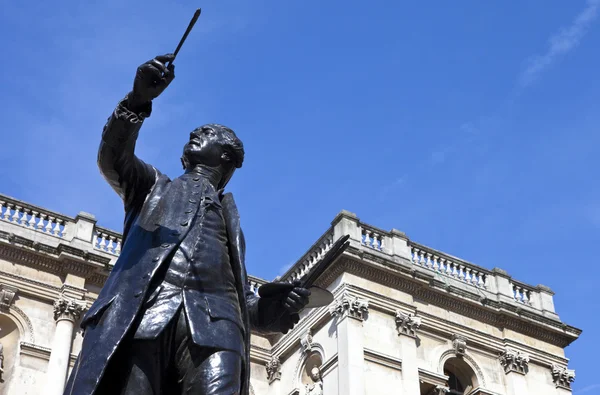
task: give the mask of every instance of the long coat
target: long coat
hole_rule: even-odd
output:
[[[181,202],[166,201],[162,198],[173,183],[168,177],[139,159],[134,154],[135,143],[142,121],[118,107],[105,125],[98,156],[99,167],[104,177],[124,201],[125,215],[122,251],[97,299],[82,319],[81,326],[84,330],[84,337],[81,351],[65,388],[64,395],[93,395],[111,358],[139,315],[153,277],[169,255],[181,242],[189,229],[181,225],[193,215],[184,210],[187,206]],[[245,328],[245,351],[241,382],[241,395],[249,395],[249,357],[251,328],[268,331],[278,325],[272,322],[267,325],[261,322],[259,311],[259,298],[253,294],[248,285],[244,258],[245,246],[237,209],[231,194],[220,195],[228,236],[231,262]],[[221,315],[219,309],[209,309],[210,318],[230,318]]]

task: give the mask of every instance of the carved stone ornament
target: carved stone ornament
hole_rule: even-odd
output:
[[[552,372],[551,370],[553,380],[557,388],[561,388],[569,390],[571,389],[571,383],[575,381],[575,371],[555,364],[553,364],[552,367]]]
[[[431,391],[426,395],[445,395],[450,392],[450,391],[449,387],[441,386],[442,385],[438,385],[431,389]]]
[[[368,310],[368,301],[349,295],[345,295],[336,301],[330,311],[333,316],[341,318],[346,316],[357,319],[362,321],[366,318]]]
[[[457,356],[464,356],[466,352],[467,345],[466,341],[467,341],[466,337],[463,336],[458,334],[453,334],[452,339],[453,347],[454,351]]]
[[[9,285],[1,284],[0,287],[0,309],[8,309],[12,304],[18,291],[18,288]]]
[[[500,357],[500,362],[504,369],[505,373],[514,372],[525,374],[528,372],[529,355],[516,350],[507,347]]]
[[[275,380],[280,380],[281,378],[281,363],[278,357],[273,357],[270,361],[266,363],[267,379],[268,377],[269,384],[270,384]]]
[[[300,341],[302,353],[304,354],[311,351],[313,347],[313,339],[311,331],[309,329],[306,334]]]
[[[83,302],[77,301],[63,297],[61,297],[54,302],[54,316],[55,320],[66,319],[73,321],[77,321],[81,315],[85,310],[85,305]]]
[[[397,310],[395,317],[396,327],[399,335],[416,336],[416,332],[419,328],[421,324],[421,318],[411,314],[408,314],[399,310]]]

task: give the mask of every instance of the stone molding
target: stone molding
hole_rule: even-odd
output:
[[[70,321],[75,322],[79,319],[82,314],[86,309],[86,304],[82,301],[78,301],[62,296],[55,301],[53,306],[54,310],[54,320],[59,321],[65,319]]]
[[[522,310],[517,314],[518,306],[486,299],[486,304],[481,304],[481,295],[475,293],[471,294],[452,287],[440,289],[430,287],[428,283],[423,284],[418,280],[414,279],[410,273],[404,273],[401,266],[364,251],[362,261],[357,261],[348,257],[341,258],[333,265],[317,280],[316,285],[326,288],[343,273],[350,273],[383,285],[406,292],[422,300],[440,307],[494,326],[507,328],[563,348],[573,342],[582,332],[578,329],[567,325],[559,321],[549,319],[541,315]],[[470,299],[470,303],[463,299]],[[462,299],[459,303],[457,297]]]
[[[18,288],[13,286],[4,284],[0,284],[0,310],[6,310],[10,308],[14,301],[16,295],[18,291]]]
[[[23,338],[29,338],[29,343],[35,343],[34,331],[33,326],[31,321],[25,312],[18,307],[14,303],[10,308],[2,312],[8,315],[16,322],[18,326],[21,331]]]
[[[349,317],[363,322],[367,317],[368,311],[368,301],[345,293],[342,297],[336,300],[330,310],[331,315],[338,318],[342,318]]]
[[[571,383],[575,381],[575,371],[559,365],[553,364],[551,368],[551,372],[554,384],[555,384],[556,388],[562,388],[567,390],[571,390]]]
[[[100,255],[69,246],[65,244],[60,244],[56,247],[51,246],[37,242],[31,240],[17,235],[12,235],[0,230],[0,257],[14,263],[43,270],[55,274],[63,274],[70,273],[95,280],[94,284],[102,286],[108,274],[98,277],[98,270],[108,270],[111,259],[104,257]],[[9,243],[1,243],[2,238]]]
[[[398,310],[395,315],[395,319],[396,327],[398,335],[404,335],[412,337],[416,337],[416,333],[419,328],[421,324],[421,318],[409,313],[406,313],[400,310]]]
[[[466,354],[467,344],[467,339],[465,336],[458,334],[453,334],[452,337],[452,343],[454,352],[457,356],[462,357]]]
[[[267,377],[269,384],[273,383],[273,381],[282,379],[281,378],[281,363],[279,357],[273,357],[270,361],[266,363],[266,367]]]
[[[487,381],[483,371],[478,364],[472,357],[465,353],[465,354],[460,357],[472,368],[476,375],[480,385],[480,389],[486,388],[486,383]],[[438,372],[443,372],[445,362],[450,358],[457,356],[457,355],[454,349],[446,351],[440,356],[438,368]],[[474,395],[479,392],[473,392]]]
[[[528,373],[529,355],[509,347],[506,347],[505,351],[500,355],[499,360],[506,374],[513,372],[519,373],[524,375]]]

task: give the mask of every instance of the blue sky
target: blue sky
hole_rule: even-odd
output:
[[[191,128],[213,121],[231,126],[245,143],[247,159],[230,184],[240,208],[248,243],[249,273],[271,279],[304,253],[342,208],[356,213],[363,221],[385,229],[398,228],[415,240],[489,268],[499,266],[521,281],[546,284],[556,291],[555,303],[562,320],[585,331],[566,352],[577,372],[574,394],[600,394],[600,381],[591,350],[598,351],[598,241],[600,237],[600,186],[598,182],[600,134],[600,51],[600,0],[551,0],[423,2],[391,1],[209,1],[202,3],[203,14],[176,61],[176,80],[155,103],[154,112],[145,124],[138,143],[138,155],[174,178],[180,173],[179,154]],[[102,127],[117,102],[130,90],[136,66],[156,55],[173,51],[196,5],[188,1],[72,1],[31,3],[1,0],[0,30],[6,60],[0,78],[0,192],[71,215],[83,210],[95,214],[100,224],[120,231],[123,213],[120,201],[100,176],[95,161]]]

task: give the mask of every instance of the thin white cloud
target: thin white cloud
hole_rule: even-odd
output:
[[[527,86],[536,80],[542,72],[561,56],[566,54],[577,46],[585,35],[596,18],[600,9],[600,0],[587,0],[587,5],[577,16],[571,24],[567,27],[562,29],[556,34],[551,37],[548,42],[548,49],[544,54],[533,56],[529,61],[526,68],[521,75],[519,81],[521,86]]]
[[[598,390],[599,393],[600,391],[600,384],[594,384],[585,387],[580,390],[577,391],[573,394],[581,394],[588,393],[593,390]]]

